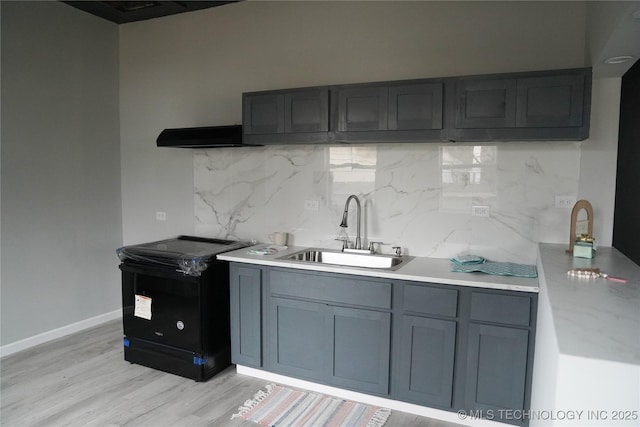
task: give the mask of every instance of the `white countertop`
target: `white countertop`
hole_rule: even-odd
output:
[[[286,249],[274,255],[254,255],[246,253],[249,248],[245,248],[218,255],[218,259],[235,262],[280,267],[327,272],[359,275],[363,276],[432,283],[436,283],[485,288],[532,292],[539,292],[538,279],[507,276],[490,275],[482,273],[462,273],[450,271],[450,261],[446,259],[415,257],[395,271],[380,269],[374,269],[340,266],[316,263],[299,262],[279,259],[287,255],[306,249],[305,247],[298,247],[290,246]],[[257,245],[252,248],[264,247],[269,245]]]
[[[554,244],[539,244],[538,267],[541,293],[548,293],[552,316],[560,352],[569,355],[640,365],[640,267],[627,258],[614,248],[599,247],[594,259],[575,258],[565,253],[566,245]],[[575,268],[598,268],[610,275],[627,279],[628,283],[618,283],[601,278],[589,279],[570,277],[566,272]]]

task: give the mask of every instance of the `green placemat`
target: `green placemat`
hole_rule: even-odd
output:
[[[489,261],[479,264],[465,264],[453,262],[451,264],[451,272],[463,272],[467,273],[474,272],[480,272],[493,275],[510,276],[530,278],[537,278],[537,271],[536,266],[512,263],[508,262],[490,262]]]

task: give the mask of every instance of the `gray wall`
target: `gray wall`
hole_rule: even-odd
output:
[[[120,307],[120,288],[115,249],[122,243],[121,218],[118,95],[118,29],[116,25],[76,10],[59,2],[3,2],[1,6],[2,65],[1,192],[1,345],[11,343],[116,310]]]
[[[124,244],[139,242],[194,231],[193,166],[192,153],[182,149],[156,149],[154,140],[164,127],[174,127],[230,124],[241,120],[241,92],[316,85],[576,67],[585,66],[586,6],[580,2],[254,2],[248,1],[200,11],[121,26],[120,72],[123,226]],[[167,221],[159,222],[154,219],[157,210],[167,211]]]

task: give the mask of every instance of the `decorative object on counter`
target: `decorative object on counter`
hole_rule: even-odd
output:
[[[567,271],[567,274],[572,277],[575,277],[581,279],[589,279],[604,278],[604,279],[620,283],[627,283],[627,279],[622,278],[618,277],[613,277],[603,272],[598,268],[578,268]]]
[[[576,202],[576,203],[572,209],[571,216],[570,234],[569,243],[569,249],[566,250],[566,253],[570,254],[574,254],[574,249],[576,237],[578,237],[577,228],[578,220],[578,216],[581,210],[585,209],[587,216],[587,231],[583,234],[588,234],[589,236],[593,236],[594,213],[592,205],[588,201],[583,199]]]
[[[281,251],[286,250],[289,246],[275,245],[267,245],[265,246],[256,248],[252,247],[247,252],[247,254],[252,255],[274,255]]]
[[[581,236],[577,237],[574,242],[573,251],[573,256],[576,257],[587,258],[591,259],[595,256],[596,248],[595,238],[588,234],[582,234]]]
[[[278,427],[285,427],[304,426],[311,427],[328,425],[338,427],[382,427],[391,413],[389,409],[383,408],[331,397],[319,394],[290,389],[276,384],[268,384],[265,391],[259,390],[251,400],[247,400],[244,405],[238,408],[239,412],[232,415],[231,419],[239,418],[263,425]]]
[[[288,237],[288,232],[279,231],[278,232],[274,232],[268,235],[269,240],[273,243],[280,246],[284,246],[287,245]]]
[[[492,275],[511,276],[529,278],[537,278],[537,266],[512,263],[508,262],[492,262],[487,260],[482,257],[473,255],[467,255],[451,258],[451,272],[462,272],[466,273],[479,272]]]

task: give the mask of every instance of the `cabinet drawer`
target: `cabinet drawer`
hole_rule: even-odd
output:
[[[334,276],[289,271],[276,269],[271,269],[270,274],[270,291],[272,295],[289,296],[315,300],[333,303],[364,306],[386,309],[391,309],[391,283]]]
[[[524,326],[529,326],[530,322],[530,316],[531,298],[527,296],[495,294],[473,292],[471,298],[471,312],[470,319],[473,321],[482,321]]]
[[[454,317],[457,315],[457,307],[458,291],[454,289],[447,289],[423,286],[415,285],[407,285],[404,287],[403,306],[405,312],[411,312],[436,315]]]

